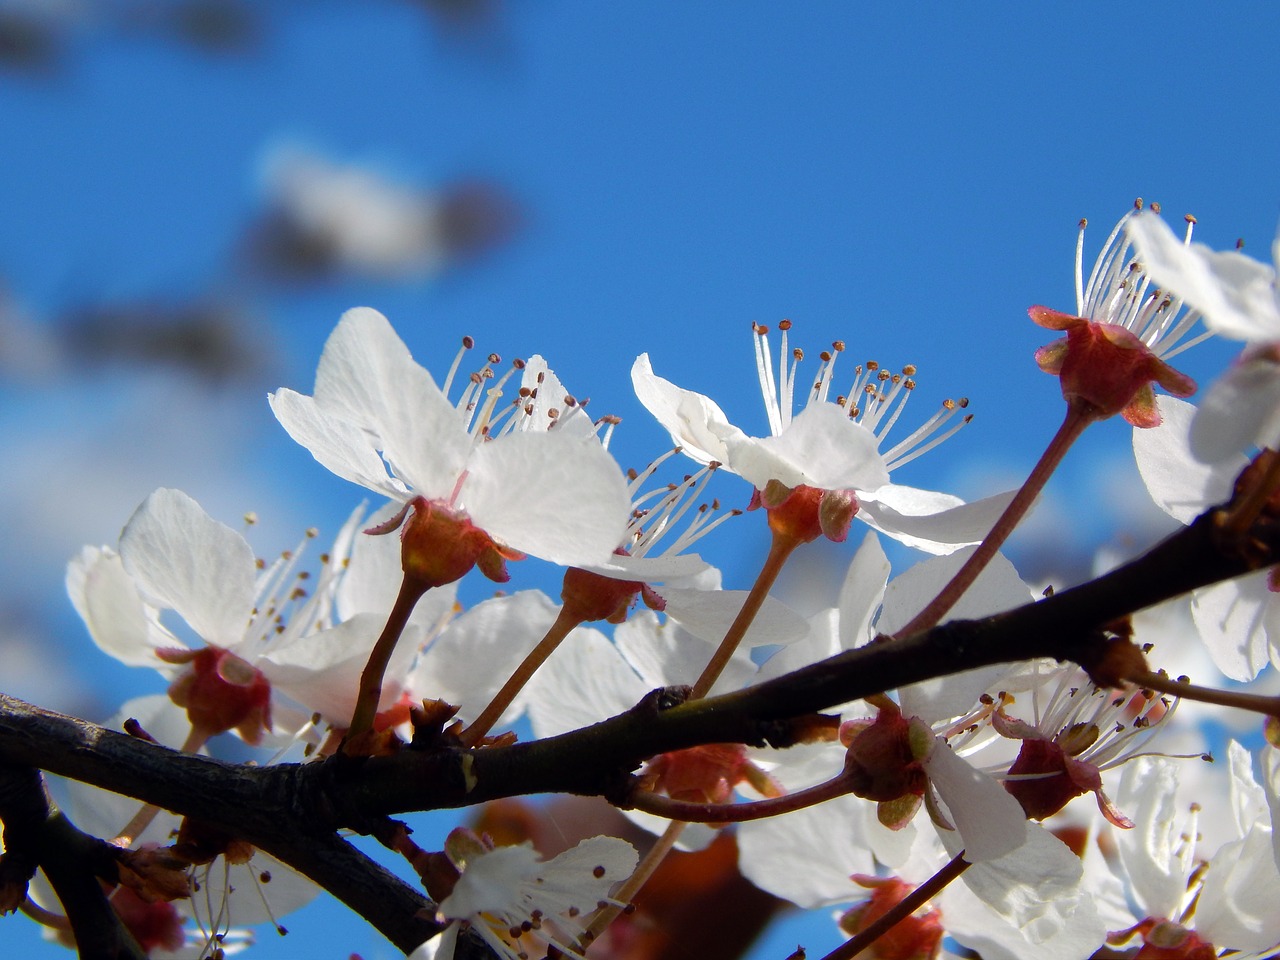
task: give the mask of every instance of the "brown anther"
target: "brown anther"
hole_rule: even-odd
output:
[[[545,380],[545,371],[538,373],[536,380],[537,384],[541,385]]]
[[[1081,218],[1078,223],[1079,230],[1083,230],[1087,228],[1087,224],[1088,222],[1086,218]]]
[[[532,415],[534,411],[534,406],[531,402],[524,407],[524,411],[526,415]]]
[[[908,364],[903,367],[902,374],[908,377],[912,377],[916,375],[917,371],[916,365],[912,364]]]
[[[607,872],[603,865],[597,865],[592,872],[594,877],[598,879],[603,878]]]
[[[559,413],[558,409],[554,408],[550,408],[547,412],[548,418],[553,420],[559,418]]]
[[[1142,210],[1144,205],[1143,199],[1139,197],[1134,199],[1134,206],[1135,210]]]
[[[564,400],[565,406],[569,407],[573,407],[577,405],[577,400],[573,396],[569,395],[565,395]]]
[[[470,381],[475,384],[478,384],[482,382],[483,378],[482,374],[478,372],[473,372],[469,377]]]
[[[711,508],[713,511],[721,509],[721,506],[720,502],[717,498],[712,500]]]
[[[1189,224],[1194,224],[1199,223],[1197,219],[1194,215],[1190,214],[1185,214],[1183,220]]]
[[[526,367],[526,363],[523,359],[519,358],[515,358],[512,363],[513,368],[517,370],[522,370]]]
[[[869,371],[875,371],[879,369],[879,365],[878,361],[868,360],[866,364],[866,369]]]
[[[518,395],[523,398],[527,398],[532,394],[532,390],[530,388],[522,386],[518,391]]]
[[[778,328],[783,331],[787,331],[791,329],[792,323],[789,319],[781,319],[778,324]]]
[[[1244,248],[1244,242],[1243,238],[1238,238],[1236,242],[1235,249],[1240,250]]]
[[[627,468],[626,475],[629,481],[634,481],[639,476],[638,471],[633,468]]]
[[[904,381],[904,388],[907,390],[914,390],[917,386],[916,382],[912,379],[908,379]]]
[[[765,325],[753,323],[753,331],[758,335],[763,337],[767,335],[769,331],[769,327]]]
[[[830,362],[833,356],[831,352],[824,349],[819,355],[820,360],[823,362]]]
[[[845,349],[845,342],[841,340],[837,340],[832,343],[833,349],[837,352],[843,352]]]
[[[804,356],[803,350],[800,348],[794,348],[792,352],[793,354],[793,358],[797,361],[803,360]]]
[[[956,407],[955,401],[948,398],[944,400],[942,405],[944,409],[949,410],[954,410]]]
[[[966,408],[969,404],[969,399],[966,397],[962,397],[958,402],[959,408]]]
[[[487,359],[490,364],[496,364],[501,362],[501,357],[496,353],[490,353]]]
[[[1150,205],[1150,210],[1158,215],[1161,211],[1161,205],[1157,202],[1152,202]]]

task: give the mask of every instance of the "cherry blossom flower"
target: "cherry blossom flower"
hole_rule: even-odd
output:
[[[896,375],[873,362],[858,367],[847,395],[830,400],[836,359],[845,347],[840,341],[822,355],[822,365],[810,386],[796,390],[801,351],[788,352],[789,321],[783,321],[779,366],[775,374],[765,326],[755,325],[753,331],[759,379],[770,426],[770,436],[753,438],[731,423],[711,398],[681,388],[654,374],[647,353],[637,358],[631,372],[637,397],[668,431],[686,455],[703,464],[719,463],[756,487],[758,503],[774,508],[799,490],[818,490],[823,535],[842,541],[854,516],[900,541],[936,554],[981,540],[1008,499],[1000,496],[969,505],[950,495],[889,483],[890,472],[938,445],[968,420],[967,401],[949,401],[926,423],[882,454],[879,448],[915,388],[913,366]],[[796,396],[804,396],[805,408],[793,415]]]
[[[271,408],[287,431],[333,473],[414,509],[418,524],[450,524],[451,545],[466,554],[456,572],[453,557],[438,558],[441,533],[433,527],[424,574],[433,584],[457,579],[477,561],[489,576],[503,581],[502,562],[518,551],[563,564],[604,562],[621,541],[629,508],[624,476],[597,440],[562,425],[585,415],[537,417],[527,394],[502,410],[497,409],[506,376],[496,380],[488,364],[468,381],[456,406],[447,399],[458,360],[442,388],[413,359],[384,316],[367,307],[346,312],[325,346],[316,375],[315,395],[310,397],[282,388],[270,396]],[[406,527],[406,557],[414,526]]]
[[[1129,897],[1117,906],[1124,910],[1131,902],[1137,906],[1132,927],[1113,933],[1108,942],[1119,945],[1140,934],[1154,955],[1176,958],[1217,957],[1221,949],[1242,960],[1272,956],[1280,943],[1280,916],[1274,908],[1280,892],[1280,873],[1272,852],[1273,825],[1262,788],[1254,781],[1250,754],[1234,740],[1228,745],[1229,788],[1190,806],[1187,815],[1178,817],[1179,768],[1166,758],[1150,757],[1137,761],[1126,772],[1119,796],[1133,811],[1137,827],[1115,838],[1129,886]],[[1197,826],[1202,806],[1207,812],[1225,801],[1228,811],[1217,815],[1228,825],[1230,838],[1208,858],[1199,848],[1202,836]]]
[[[447,839],[445,853],[459,875],[450,893],[439,901],[438,920],[449,923],[438,942],[430,941],[410,955],[413,960],[453,960],[461,931],[470,930],[503,960],[525,960],[555,947],[567,955],[578,955],[572,944],[585,933],[585,922],[600,903],[607,901],[611,888],[630,874],[638,860],[635,848],[621,839],[600,836],[589,839],[544,862],[530,843],[494,848],[467,830],[457,829]]]
[[[1127,829],[1133,824],[1109,799],[1103,789],[1101,773],[1141,756],[1145,746],[1173,716],[1177,703],[1142,692],[1104,690],[1095,686],[1081,669],[1069,663],[1044,670],[1042,664],[1032,663],[1025,672],[1030,690],[1029,703],[1015,708],[1031,721],[1012,716],[1010,710],[1017,700],[1014,694],[1005,691],[990,718],[993,728],[1002,736],[1021,743],[1018,754],[1004,775],[1007,790],[1019,800],[1028,816],[1039,821],[1061,810],[1071,799],[1092,791],[1102,814],[1114,825]]]
[[[1066,332],[1065,338],[1037,350],[1036,361],[1044,371],[1060,377],[1064,397],[1093,417],[1108,417],[1119,413],[1134,426],[1149,427],[1160,423],[1151,383],[1157,383],[1176,396],[1188,396],[1196,390],[1195,382],[1168,365],[1166,361],[1209,335],[1184,340],[1199,318],[1197,310],[1184,311],[1182,301],[1153,287],[1142,263],[1130,255],[1125,227],[1137,214],[1131,210],[1116,224],[1104,245],[1085,284],[1083,273],[1084,220],[1081,224],[1075,260],[1076,316],[1041,306],[1031,307],[1029,314],[1039,326]]]
[[[67,590],[97,646],[126,665],[152,666],[173,679],[169,695],[188,710],[194,736],[202,739],[233,728],[252,744],[272,729],[271,684],[259,669],[261,659],[275,646],[288,646],[295,638],[312,633],[328,617],[337,568],[348,549],[359,515],[350,519],[311,592],[292,574],[299,553],[288,553],[262,570],[244,537],[208,516],[196,502],[180,491],[162,488],[153,493],[137,510],[121,534],[118,553],[107,547],[87,547],[68,565]],[[162,622],[163,611],[174,611],[205,646],[191,648]],[[310,672],[321,672],[327,664],[317,654],[310,664]]]
[[[1127,229],[1149,275],[1203,312],[1206,326],[1225,337],[1244,341],[1252,345],[1206,393],[1191,432],[1191,451],[1198,459],[1213,462],[1230,456],[1249,446],[1280,448],[1280,345],[1280,296],[1277,292],[1275,268],[1235,251],[1216,252],[1202,244],[1179,240],[1159,217],[1146,213],[1132,219]],[[1280,232],[1272,245],[1273,259],[1280,256]]]
[[[1205,245],[1178,238],[1159,216],[1149,211],[1127,218],[1125,228],[1141,262],[1144,273],[1201,313],[1207,327],[1225,337],[1254,343],[1280,341],[1280,293],[1277,289],[1275,266],[1262,263],[1238,251],[1214,251]],[[1273,261],[1280,261],[1280,235],[1279,231],[1272,247]]]

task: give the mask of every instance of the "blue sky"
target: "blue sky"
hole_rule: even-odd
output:
[[[629,393],[628,368],[646,350],[659,374],[711,395],[747,429],[763,427],[749,338],[750,323],[791,318],[810,352],[842,337],[851,358],[918,366],[920,387],[908,413],[922,420],[944,396],[969,396],[975,422],[945,447],[902,471],[901,481],[978,497],[1015,484],[1063,413],[1056,383],[1036,369],[1030,353],[1051,338],[1025,317],[1032,303],[1071,310],[1076,221],[1090,218],[1088,261],[1135,196],[1160,201],[1172,221],[1194,212],[1201,240],[1266,256],[1279,211],[1274,46],[1280,14],[1272,4],[1021,4],[896,6],[734,4],[730,10],[666,2],[642,5],[504,4],[488,27],[459,37],[410,2],[265,2],[261,37],[247,52],[221,57],[112,25],[75,25],[63,62],[49,72],[0,72],[0,276],[35,331],[88,304],[222,297],[247,308],[263,345],[263,370],[217,387],[172,370],[74,365],[43,374],[23,355],[0,381],[0,534],[10,546],[0,563],[0,650],[8,690],[56,707],[105,714],[128,695],[160,689],[159,678],[116,667],[92,649],[64,599],[61,568],[80,543],[111,543],[135,506],[157,485],[180,485],[227,523],[253,509],[263,518],[254,542],[265,554],[291,544],[309,524],[332,532],[361,494],[322,470],[275,425],[263,397],[278,384],[308,390],[323,341],[344,308],[364,303],[385,311],[424,365],[442,372],[463,333],[505,356],[544,353],[573,392],[624,418],[613,449],[624,465],[641,466],[667,444]],[[264,210],[264,158],[289,143],[425,188],[470,175],[501,183],[521,209],[521,227],[507,245],[453,271],[400,281],[345,275],[314,284],[268,283],[243,268],[243,231]],[[1128,429],[1114,422],[1093,430],[1046,499],[1039,527],[1064,535],[1080,558],[1106,538],[1151,535],[1128,459]],[[337,908],[312,908],[283,946],[266,937],[261,956],[390,954]],[[727,583],[745,586],[759,530],[750,516],[706,554],[724,565]],[[786,931],[757,957],[779,958],[803,938],[815,957],[832,937],[824,922],[815,934]],[[1188,372],[1207,380],[1231,352],[1215,344],[1186,358]],[[30,945],[31,924],[0,923],[0,943]],[[732,505],[746,495],[726,477],[716,492]],[[821,560],[834,571],[850,551],[831,550]],[[1040,541],[1028,534],[1015,549],[1032,558]],[[521,585],[552,583],[533,569]]]

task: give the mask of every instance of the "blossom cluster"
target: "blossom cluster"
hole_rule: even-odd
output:
[[[609,451],[618,418],[587,410],[539,355],[505,364],[496,353],[469,370],[470,337],[439,381],[416,361],[384,315],[363,306],[346,312],[324,346],[311,395],[282,387],[269,398],[279,424],[326,469],[370,493],[316,558],[318,532],[264,562],[240,534],[178,490],[157,489],[127,521],[117,544],[86,546],[67,566],[67,591],[96,645],[125,664],[156,669],[169,680],[168,697],[126,704],[120,717],[160,742],[194,753],[227,732],[287,763],[395,754],[431,716],[449,749],[476,752],[513,742],[515,729],[548,739],[626,712],[656,688],[684,688],[691,699],[749,689],[848,651],[899,642],[952,620],[978,620],[1035,603],[1040,594],[998,550],[1079,432],[1118,413],[1133,426],[1136,461],[1154,502],[1184,524],[1230,500],[1217,522],[1242,534],[1280,504],[1280,302],[1275,267],[1178,238],[1155,211],[1137,209],[1120,220],[1087,279],[1078,250],[1075,312],[1033,306],[1030,318],[1065,335],[1034,357],[1061,385],[1067,420],[1023,489],[975,501],[894,481],[898,467],[932,452],[970,421],[967,399],[948,399],[918,418],[916,367],[849,362],[839,341],[808,362],[789,320],[749,330],[769,433],[752,437],[711,398],[658,376],[664,356],[639,353],[630,372],[635,395],[672,439],[644,470],[624,472]],[[1274,570],[1263,569],[1107,626],[1107,641],[1139,665],[1106,671],[1042,658],[983,666],[882,691],[824,714],[788,749],[715,742],[654,756],[629,776],[622,817],[600,821],[618,835],[547,840],[546,831],[455,830],[436,853],[399,845],[431,897],[442,933],[415,950],[415,958],[590,956],[639,959],[644,925],[627,910],[640,853],[655,864],[666,847],[708,851],[731,836],[741,874],[762,890],[806,909],[833,908],[841,937],[868,938],[867,956],[1024,958],[1271,956],[1280,946],[1280,756],[1247,724],[1225,745],[1211,743],[1173,675],[1247,683],[1280,661],[1280,614]],[[113,905],[152,957],[229,953],[243,927],[301,905],[317,888],[236,838],[211,839],[177,816],[76,785],[77,823],[125,851]],[[834,602],[797,612],[771,593],[780,568],[810,542],[851,540],[855,520],[864,524]],[[735,590],[691,548],[724,525],[764,520],[771,545],[753,586]],[[1196,384],[1169,361],[1212,333],[1248,343],[1239,361],[1192,406]],[[494,583],[518,582],[528,557],[565,567],[561,597],[518,588],[463,608],[456,587],[476,569]],[[896,540],[916,561],[891,564],[883,539]],[[51,894],[34,884],[30,895],[52,912]]]

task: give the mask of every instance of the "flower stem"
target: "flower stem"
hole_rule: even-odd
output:
[[[908,917],[965,871],[971,864],[963,859],[963,850],[932,877],[909,894],[865,929],[825,956],[822,960],[851,960],[898,923]]]
[[[852,792],[852,786],[847,775],[843,772],[827,782],[792,793],[757,801],[734,804],[700,803],[677,800],[647,791],[637,791],[627,798],[632,808],[669,819],[689,822],[716,823],[746,822],[780,815],[808,807]]]
[[[767,597],[783,566],[800,541],[793,538],[779,535],[775,533],[772,537],[770,549],[763,566],[741,609],[726,633],[715,653],[693,687],[689,699],[697,699],[706,695],[720,675],[736,650]]]
[[[937,625],[979,576],[1029,510],[1070,447],[1094,419],[1087,412],[1069,404],[1065,419],[1030,474],[976,550],[935,598],[914,618],[896,633],[903,637]]]
[[[382,691],[384,675],[395,647],[417,602],[429,588],[416,578],[406,575],[384,628],[373,649],[362,673],[357,701],[347,733],[343,739],[343,748],[357,737],[372,730]]]
[[[647,852],[631,875],[614,894],[612,898],[617,904],[628,904],[636,895],[661,864],[667,855],[673,848],[688,823],[676,821],[669,824],[664,832]],[[621,906],[607,905],[599,908],[588,924],[578,943],[579,947],[587,949],[625,908]]]
[[[1163,674],[1149,671],[1132,672],[1125,678],[1136,685],[1189,700],[1242,709],[1280,718],[1280,697],[1265,696],[1198,686],[1181,680],[1174,680]]]
[[[544,636],[522,662],[476,719],[461,735],[462,745],[469,747],[474,746],[481,741],[506,710],[533,675],[572,630],[583,622],[581,618],[568,612],[563,606],[556,619]]]
[[[113,845],[126,849],[144,832],[158,814],[161,808],[152,804],[144,804],[122,829],[118,835],[110,841]],[[179,749],[182,753],[196,753],[210,739],[207,731],[193,727]]]

